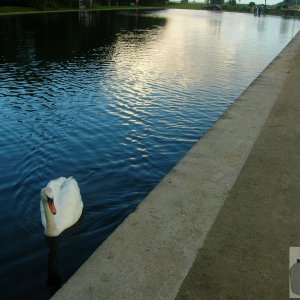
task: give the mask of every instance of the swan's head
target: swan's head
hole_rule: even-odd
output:
[[[48,187],[41,189],[41,196],[43,203],[47,204],[52,214],[55,215],[56,213],[56,208],[54,204],[54,197],[52,189]]]

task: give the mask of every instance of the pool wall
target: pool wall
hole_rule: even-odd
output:
[[[198,249],[200,249],[224,202],[239,175],[246,160],[271,110],[279,95],[284,83],[288,78],[290,66],[299,48],[300,42],[300,32],[288,45],[241,95],[221,117],[207,133],[178,163],[143,201],[138,207],[135,212],[128,216],[123,222],[79,269],[55,295],[53,299],[174,299],[184,279],[194,262]]]

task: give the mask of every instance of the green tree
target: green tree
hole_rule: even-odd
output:
[[[223,5],[224,4],[224,0],[210,0],[210,4],[214,4]]]

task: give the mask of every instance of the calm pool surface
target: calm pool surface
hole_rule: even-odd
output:
[[[0,271],[1,299],[46,299],[73,274],[76,270],[176,163],[211,126],[236,98],[271,61],[299,30],[300,21],[271,16],[258,18],[249,14],[216,13],[201,11],[166,10],[153,12],[106,12],[49,14],[0,17],[0,162],[1,226]],[[59,238],[45,239],[39,209],[40,191],[51,178],[73,175],[79,182],[84,203],[83,215],[78,224],[66,231]]]

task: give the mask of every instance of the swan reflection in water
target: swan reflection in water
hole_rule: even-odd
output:
[[[84,232],[84,214],[82,214],[78,221],[72,226],[65,230],[64,233],[59,236],[55,237],[44,236],[49,251],[48,254],[48,268],[47,285],[51,296],[53,296],[66,280],[66,269],[70,270],[73,268],[72,263],[73,259],[75,259],[74,254],[74,245],[82,244],[81,240],[82,236],[80,233]],[[77,269],[73,269],[73,273]]]
[[[59,274],[58,265],[58,259],[59,241],[59,237],[45,237],[49,249],[48,260],[48,272],[47,283],[49,291],[51,295],[51,296],[55,294],[58,289],[62,286],[62,282]]]

